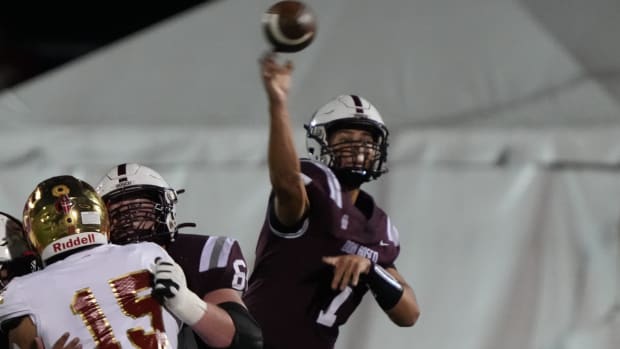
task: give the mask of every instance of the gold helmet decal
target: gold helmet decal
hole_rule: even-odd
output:
[[[96,192],[88,183],[71,176],[56,176],[39,183],[26,202],[23,220],[27,236],[44,261],[58,254],[88,245],[104,244],[108,242],[109,234],[109,224],[108,215],[103,202]]]

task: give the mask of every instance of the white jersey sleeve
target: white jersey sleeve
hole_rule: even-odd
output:
[[[6,288],[1,291],[0,296],[0,324],[1,324],[9,320],[31,314],[32,310],[24,297],[25,293],[20,291],[21,281],[16,277]]]

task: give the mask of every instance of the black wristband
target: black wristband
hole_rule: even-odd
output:
[[[396,279],[380,266],[376,264],[372,264],[368,274],[367,283],[377,302],[382,309],[386,311],[392,309],[399,301],[404,291],[403,287]]]

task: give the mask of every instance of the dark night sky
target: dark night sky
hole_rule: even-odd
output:
[[[186,0],[139,2],[131,1],[121,4],[115,4],[111,2],[99,3],[84,2],[63,4],[58,2],[40,2],[32,0],[26,0],[3,5],[0,14],[0,90],[15,86],[20,83],[87,53],[191,8],[215,0]]]

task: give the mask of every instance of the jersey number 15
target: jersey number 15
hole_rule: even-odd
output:
[[[129,317],[136,318],[150,315],[153,331],[147,332],[140,327],[128,329],[127,335],[132,343],[139,348],[163,348],[168,347],[163,321],[161,305],[149,295],[137,296],[139,292],[151,287],[150,274],[146,269],[111,280],[109,283],[115,297],[124,314]],[[120,349],[121,345],[116,338],[108,320],[99,305],[91,289],[85,288],[75,292],[71,306],[73,313],[81,316],[99,349]]]

